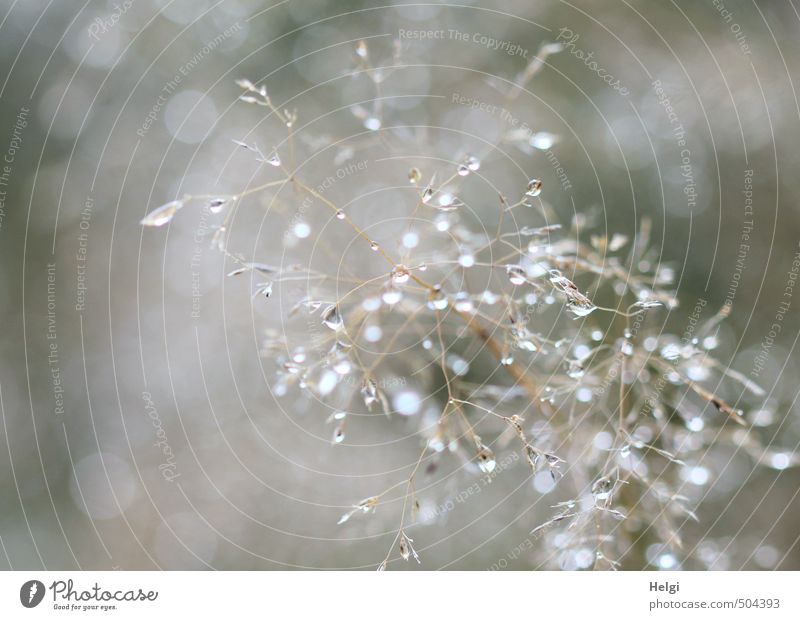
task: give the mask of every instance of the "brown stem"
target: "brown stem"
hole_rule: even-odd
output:
[[[484,342],[487,348],[500,363],[503,358],[503,350],[500,344],[494,339],[489,331],[466,312],[455,310],[455,313],[464,321],[474,334]],[[533,400],[537,399],[539,390],[537,385],[531,377],[521,368],[515,363],[504,365],[503,366],[509,374],[513,377],[515,381],[525,389]]]

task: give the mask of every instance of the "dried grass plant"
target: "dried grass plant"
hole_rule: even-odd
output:
[[[558,503],[546,523],[531,523],[539,567],[615,569],[623,558],[658,549],[656,564],[669,569],[681,561],[681,524],[697,517],[682,490],[686,478],[680,473],[714,442],[729,442],[750,452],[758,462],[771,459],[749,430],[742,408],[762,394],[759,387],[715,361],[716,329],[726,315],[726,307],[704,323],[689,316],[683,335],[665,332],[666,315],[677,308],[672,271],[650,246],[650,223],[643,219],[635,236],[593,234],[592,212],[579,213],[562,223],[542,199],[547,190],[537,178],[497,193],[493,219],[468,225],[470,182],[501,146],[519,146],[525,154],[550,147],[558,137],[546,132],[510,132],[483,154],[464,153],[452,162],[426,156],[416,136],[393,126],[380,102],[381,87],[401,63],[398,52],[385,67],[373,65],[366,42],[354,49],[354,79],[372,81],[377,93],[372,104],[351,107],[367,131],[337,149],[337,161],[348,162],[358,151],[381,152],[401,166],[406,152],[421,165],[404,166],[396,178],[406,184],[405,222],[393,245],[380,244],[365,226],[301,174],[296,157],[298,114],[274,103],[264,85],[238,79],[242,103],[263,109],[269,120],[286,128],[286,139],[266,151],[250,141],[235,142],[262,164],[267,180],[233,195],[186,195],[151,212],[141,221],[144,226],[162,226],[190,204],[220,215],[213,244],[236,265],[230,276],[251,276],[254,303],[274,303],[286,282],[303,282],[307,295],[293,302],[286,321],[309,321],[304,337],[272,325],[262,346],[265,358],[275,363],[274,395],[287,398],[304,389],[329,407],[332,445],[340,443],[362,414],[417,415],[421,448],[409,477],[354,503],[338,522],[365,518],[390,498],[403,497],[394,540],[378,568],[397,558],[420,561],[409,532],[418,518],[425,480],[443,459],[459,460],[468,476],[500,474],[497,455],[513,451],[527,461],[536,489],[555,486],[570,499]],[[293,218],[287,236],[295,241],[334,226],[347,231],[348,244],[360,244],[370,259],[351,260],[336,272],[306,265],[272,266],[280,253],[264,248],[258,260],[240,255],[227,241],[232,216],[249,196],[289,214],[305,199],[316,210],[312,227],[309,217]],[[517,98],[558,45],[545,45],[523,73],[505,84],[506,102]],[[345,250],[321,232],[315,243],[328,266],[338,264]],[[411,377],[427,392],[396,391],[399,378]],[[419,414],[420,402],[439,402],[435,419]],[[317,149],[337,144],[333,138],[321,137]]]

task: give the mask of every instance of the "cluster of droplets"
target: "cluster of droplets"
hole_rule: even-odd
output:
[[[687,499],[651,476],[667,467],[679,468],[683,481],[698,486],[706,484],[712,474],[700,464],[687,466],[682,452],[692,454],[706,445],[708,417],[695,406],[685,416],[678,404],[683,390],[741,425],[744,415],[700,384],[720,372],[708,353],[718,346],[714,323],[701,335],[686,342],[671,335],[644,336],[641,324],[630,325],[651,310],[678,304],[670,290],[675,272],[635,246],[625,260],[621,254],[629,242],[625,234],[591,235],[587,246],[575,234],[557,238],[561,224],[527,225],[492,238],[473,232],[459,221],[462,198],[482,165],[478,156],[461,154],[448,170],[426,175],[416,166],[407,173],[417,211],[431,220],[432,241],[410,226],[399,239],[400,260],[394,261],[391,246],[368,238],[339,207],[318,195],[311,195],[333,209],[333,216],[364,236],[376,260],[388,259],[385,275],[361,283],[337,300],[323,284],[293,306],[289,316],[304,315],[324,328],[323,338],[311,346],[292,346],[273,332],[266,338],[261,352],[278,363],[274,394],[285,397],[294,387],[309,391],[332,407],[327,420],[332,445],[345,444],[351,398],[355,393],[367,411],[413,415],[420,410],[421,397],[413,391],[388,393],[380,379],[384,366],[364,363],[357,354],[362,341],[375,344],[392,330],[392,341],[406,333],[393,325],[419,326],[425,335],[404,350],[419,352],[429,360],[427,384],[444,380],[450,397],[425,440],[422,456],[432,456],[425,473],[431,474],[440,455],[459,454],[485,474],[497,474],[496,443],[479,437],[470,421],[476,412],[504,426],[480,432],[501,437],[509,428],[531,469],[533,488],[540,493],[551,493],[563,477],[565,459],[555,453],[570,442],[556,443],[549,435],[568,433],[573,441],[592,430],[593,457],[569,459],[585,485],[577,498],[556,504],[556,514],[532,531],[543,534],[558,530],[552,540],[562,568],[617,568],[614,544],[597,534],[601,522],[624,522],[630,517],[620,498],[629,494],[664,514],[656,529],[661,540],[648,547],[648,562],[659,568],[677,568],[679,534],[669,517],[675,514],[693,518]],[[252,275],[253,299],[271,298],[275,283],[292,276],[326,276],[299,267],[279,268],[228,253],[237,266],[228,276]],[[191,201],[202,201],[212,214],[220,214],[243,197],[248,192],[227,196],[187,196],[167,203],[145,215],[142,226],[164,226]],[[468,380],[478,364],[460,350],[469,337],[485,346],[515,385],[489,381],[477,387]],[[412,516],[420,507],[413,489],[416,468],[407,481],[402,518],[392,547],[402,560],[420,560],[407,533],[406,504],[410,502]],[[242,102],[267,108],[292,131],[297,113],[274,106],[264,87],[239,79]],[[532,208],[542,203],[543,181],[533,177],[519,187],[516,203],[500,196],[501,214],[520,206]],[[538,325],[540,315],[559,300],[574,319],[557,338]],[[578,284],[591,280],[593,295],[603,286],[632,301],[625,310],[599,308]],[[367,42],[357,42],[355,77],[365,74],[378,87],[389,72],[372,64]],[[484,269],[505,274],[476,292],[446,270],[453,265],[462,271]],[[383,110],[378,100],[371,107],[351,106],[351,112],[371,132],[383,131]],[[234,145],[254,155],[257,163],[285,172],[278,150],[262,152],[256,144],[237,140]],[[374,513],[386,492],[356,502],[339,520],[342,525],[356,515]],[[558,136],[542,131],[516,139],[523,146],[546,151],[558,141]],[[791,452],[762,452],[760,459],[777,470],[798,464]],[[626,324],[617,338],[599,326],[602,312]],[[483,260],[500,242],[516,251],[496,264]],[[745,433],[730,438],[754,456],[758,445]],[[764,394],[757,386],[729,371],[723,373],[757,396]],[[298,221],[292,232],[299,239],[312,233],[308,222]],[[295,176],[266,184],[294,183],[300,192],[309,190]],[[538,422],[526,425],[520,413],[531,410]],[[410,261],[412,252],[427,252],[424,264]],[[575,232],[585,225],[584,216],[577,215],[572,225]],[[674,405],[679,414],[671,418],[663,404]],[[613,421],[617,432],[595,431]],[[638,411],[629,403],[656,403]],[[578,415],[584,415],[582,425],[571,428]],[[616,403],[608,395],[622,393]],[[390,317],[399,322],[383,326]],[[661,470],[651,462],[659,458]],[[622,268],[628,259],[631,271]]]

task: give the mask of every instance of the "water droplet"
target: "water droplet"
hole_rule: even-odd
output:
[[[493,305],[497,303],[499,299],[498,295],[487,289],[483,291],[481,296],[482,302],[488,305]]]
[[[445,310],[448,306],[448,300],[445,294],[436,286],[429,294],[427,302],[427,306],[431,309],[436,310]]]
[[[418,413],[421,407],[422,403],[420,396],[416,391],[404,390],[399,392],[394,396],[393,403],[395,409],[399,414],[409,416]]]
[[[368,325],[364,330],[364,337],[366,341],[373,343],[378,342],[382,339],[383,332],[380,326],[376,325]]]
[[[569,299],[568,302],[567,310],[577,317],[584,317],[596,310],[596,306],[584,297],[580,300]]]
[[[343,356],[335,360],[332,366],[333,370],[339,375],[342,376],[346,375],[350,373],[352,369],[352,365],[350,361],[347,357]]]
[[[175,200],[165,204],[152,211],[141,220],[140,224],[144,226],[150,226],[159,227],[169,222],[174,216],[184,205],[183,201],[179,200]]]
[[[268,299],[272,294],[273,290],[273,282],[263,282],[258,285],[255,290],[253,296],[254,298],[260,295]]]
[[[292,360],[297,363],[303,363],[306,359],[306,353],[304,347],[297,347],[292,354]]]
[[[513,285],[518,286],[523,284],[527,282],[527,279],[525,271],[520,265],[507,265],[506,269],[509,280]]]
[[[209,208],[210,212],[216,214],[221,212],[228,200],[224,198],[214,198],[209,201]]]
[[[574,379],[578,379],[584,376],[585,372],[582,362],[579,360],[570,360],[568,366],[567,373],[569,377]]]
[[[413,548],[411,544],[414,540],[409,538],[402,532],[400,539],[398,549],[400,554],[403,559],[407,561],[413,556],[415,560],[419,563],[419,558],[416,552]]]
[[[341,423],[334,431],[332,439],[332,443],[339,444],[343,442],[345,438],[344,423]]]
[[[293,232],[296,237],[301,239],[306,238],[310,235],[311,230],[309,225],[305,221],[300,221],[295,224],[293,228]]]
[[[789,454],[779,452],[772,455],[769,461],[769,465],[774,469],[779,470],[784,470],[788,468],[791,464],[791,460]]]
[[[455,201],[455,196],[448,192],[441,192],[439,196],[437,201],[439,206],[442,210],[452,210],[456,208]]]
[[[410,276],[410,271],[405,265],[399,264],[392,269],[392,278],[396,283],[400,284],[404,284],[409,280]]]
[[[472,300],[469,294],[464,291],[459,291],[455,296],[454,301],[454,305],[455,309],[461,312],[471,312],[474,307]]]
[[[459,356],[454,354],[452,354],[447,357],[447,364],[456,376],[465,376],[469,371],[470,365],[466,360]]]
[[[668,343],[662,347],[660,353],[663,358],[671,361],[675,360],[680,357],[681,353],[680,346],[676,343]]]
[[[429,186],[424,190],[424,191],[421,197],[421,201],[423,204],[427,204],[430,200],[434,193],[433,187]]]
[[[265,162],[274,167],[278,167],[281,165],[281,161],[277,151],[273,151],[273,152],[270,157]]]
[[[475,263],[475,256],[470,252],[466,251],[461,253],[458,259],[458,262],[462,267],[467,268],[472,267]]]
[[[535,343],[531,340],[526,338],[520,338],[516,340],[516,345],[519,349],[524,350],[530,352],[537,352],[538,348]]]
[[[686,370],[686,373],[689,378],[695,381],[702,381],[708,378],[710,374],[710,371],[708,367],[700,363],[689,366]]]
[[[529,140],[530,145],[540,150],[548,150],[554,145],[557,140],[557,136],[547,132],[536,132]]]
[[[496,461],[493,453],[490,448],[484,445],[481,445],[477,454],[478,464],[481,470],[485,473],[490,473],[494,471],[496,467]]]
[[[470,171],[474,172],[480,169],[481,163],[479,159],[474,156],[468,156],[466,160],[466,164]]]
[[[389,284],[384,289],[381,296],[382,301],[386,304],[390,306],[394,305],[398,303],[402,300],[403,296],[403,292],[393,285]]]
[[[527,186],[527,190],[526,194],[531,197],[536,197],[540,195],[542,190],[543,184],[541,180],[537,179],[531,179]]]
[[[448,214],[443,213],[438,215],[434,222],[436,229],[440,232],[445,232],[449,230],[451,226],[451,220]]]
[[[380,246],[375,242],[373,240],[370,245],[370,249],[375,252],[377,252],[378,251]]]
[[[322,321],[325,326],[334,331],[338,331],[344,328],[344,322],[337,305],[331,305],[322,313]]]
[[[299,364],[292,362],[285,362],[283,365],[284,368],[289,374],[296,375],[303,369]]]
[[[753,426],[762,427],[770,426],[774,421],[775,417],[773,409],[763,408],[753,412],[751,416],[751,422]]]
[[[381,126],[381,121],[378,117],[371,116],[364,120],[364,127],[372,131],[377,131]]]
[[[378,401],[377,389],[377,385],[373,379],[365,378],[362,383],[361,394],[367,408],[371,410],[373,405]]]
[[[366,42],[363,40],[359,40],[356,46],[355,52],[357,56],[363,59],[367,58],[368,54],[368,50]]]
[[[595,436],[593,440],[593,446],[599,450],[607,450],[612,447],[613,441],[613,437],[610,432],[604,431],[599,431]]]
[[[465,176],[469,175],[470,171],[470,170],[466,164],[462,163],[457,166],[457,174],[460,176]]]
[[[412,249],[418,246],[419,240],[419,236],[414,232],[408,232],[403,235],[402,240],[402,245],[408,249]]]
[[[364,310],[368,312],[372,312],[378,310],[381,305],[381,300],[377,297],[366,297],[362,302],[362,306]]]
[[[539,471],[534,477],[532,483],[535,490],[543,495],[551,492],[556,488],[556,482],[549,471]]]
[[[339,381],[339,376],[334,371],[326,370],[320,377],[316,384],[316,390],[321,396],[325,396],[331,393],[335,388]]]
[[[606,476],[597,480],[592,486],[591,492],[596,500],[603,501],[607,500],[611,495],[615,484],[611,476]]]
[[[683,479],[697,486],[704,486],[710,478],[710,473],[707,468],[700,466],[694,466],[696,467],[685,468],[681,471]]]
[[[421,180],[422,175],[419,169],[413,166],[409,171],[408,176],[409,181],[414,185],[418,184]]]
[[[346,216],[345,212],[342,210],[338,210],[336,213],[336,218],[340,220],[344,220]]]
[[[689,430],[693,432],[698,432],[702,431],[705,425],[704,420],[700,417],[694,417],[686,422],[686,425]]]
[[[619,456],[622,458],[627,458],[630,456],[631,452],[631,447],[629,444],[625,444],[620,448],[619,452]]]
[[[753,556],[756,563],[762,568],[774,568],[780,560],[783,554],[776,548],[770,545],[762,545],[757,548]]]

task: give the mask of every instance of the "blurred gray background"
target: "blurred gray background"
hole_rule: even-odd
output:
[[[347,106],[373,95],[368,84],[349,78],[355,40],[368,38],[371,54],[391,63],[394,39],[400,39],[404,69],[384,84],[390,114],[406,123],[474,131],[487,140],[502,134],[504,121],[453,102],[454,92],[491,102],[500,98],[490,81],[513,80],[543,43],[555,40],[563,27],[580,36],[574,42],[630,92],[622,96],[569,50],[552,56],[512,112],[534,129],[560,135],[552,150],[570,183],[566,188],[551,159],[535,149],[512,152],[520,166],[543,179],[553,211],[567,222],[575,209],[594,214],[598,228],[633,234],[642,217],[652,217],[658,256],[676,269],[682,306],[671,320],[681,326],[698,297],[718,309],[739,277],[718,355],[723,363],[748,375],[775,320],[800,239],[797,177],[800,136],[800,20],[796,3],[757,1],[473,1],[417,4],[319,1],[151,0],[66,2],[1,0],[0,5],[0,110],[2,294],[0,473],[0,567],[8,569],[208,569],[375,568],[391,543],[400,505],[385,506],[373,517],[335,524],[350,504],[403,479],[419,453],[414,422],[400,418],[360,427],[343,446],[330,446],[330,430],[309,399],[272,396],[273,367],[258,354],[265,328],[282,329],[280,305],[251,305],[248,283],[223,279],[231,264],[209,247],[210,235],[200,209],[183,211],[169,229],[143,230],[137,222],[150,210],[184,192],[230,192],[252,181],[255,167],[231,147],[231,139],[280,140],[258,109],[237,102],[236,78],[265,79],[272,97],[314,122],[307,135],[347,136],[364,130]],[[683,534],[700,552],[684,568],[800,569],[797,470],[759,467],[739,455],[718,479],[713,469],[719,454],[706,464],[710,477],[695,486],[700,521]],[[413,531],[426,568],[488,569],[501,558],[520,570],[537,564],[527,553],[512,553],[548,513],[549,499],[538,500],[520,461],[473,498]],[[754,413],[767,444],[791,454],[800,439],[797,344],[800,294],[793,299],[759,374],[767,395]],[[266,205],[255,202],[237,219],[230,245],[251,256],[303,257],[303,244],[281,248],[287,216],[265,217]],[[653,85],[659,79],[686,134],[696,196],[690,200],[674,129]],[[423,509],[430,512],[472,484],[469,474],[455,474],[432,490]],[[747,171],[752,170],[753,222],[740,275],[736,272],[746,215],[744,191]],[[455,157],[462,145],[452,131],[429,132],[434,156]],[[399,30],[440,30],[466,32],[468,41],[403,39]],[[374,166],[357,194],[392,181],[389,167]],[[528,58],[485,47],[475,33],[519,45]],[[499,169],[492,172],[498,184],[515,182],[520,171]],[[329,195],[345,201],[357,192],[341,183]],[[321,183],[326,172],[310,163],[307,175]],[[306,156],[316,150],[310,139],[298,143]]]

